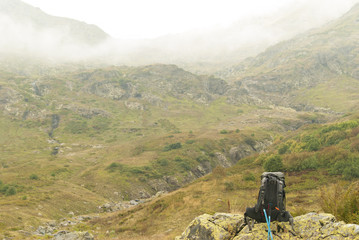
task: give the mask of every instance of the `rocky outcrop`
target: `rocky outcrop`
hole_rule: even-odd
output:
[[[94,239],[93,235],[88,232],[73,232],[61,231],[57,233],[56,233],[52,239],[55,240],[94,240]]]
[[[213,215],[204,214],[198,217],[193,220],[181,236],[176,237],[176,240],[244,240],[267,239],[267,223],[259,223],[254,225],[252,231],[249,231],[248,227],[244,223],[244,219],[242,214],[237,214],[217,213]],[[359,225],[353,224],[346,224],[340,221],[337,221],[333,215],[324,213],[308,213],[294,218],[294,231],[292,231],[289,223],[283,223],[271,222],[271,228],[274,239],[352,239],[359,239]]]
[[[239,161],[239,160],[248,156],[255,153],[262,153],[272,144],[272,140],[265,139],[261,141],[256,141],[249,138],[247,138],[243,143],[230,149],[229,154],[230,159],[233,164]]]
[[[219,165],[226,168],[232,166],[231,162],[227,160],[227,159],[224,154],[220,153],[221,152],[216,152],[215,155],[218,161]]]

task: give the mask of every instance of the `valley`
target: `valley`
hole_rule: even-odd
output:
[[[287,179],[287,208],[295,217],[313,211],[322,212],[326,186],[330,190],[333,182],[343,185],[341,194],[347,196],[350,189],[354,189],[352,195],[356,200],[359,195],[356,186],[359,176],[359,103],[358,46],[359,4],[342,17],[323,26],[300,34],[291,39],[275,44],[256,56],[247,58],[233,65],[217,65],[203,75],[188,71],[196,68],[196,64],[184,69],[175,64],[163,63],[131,66],[103,61],[104,54],[96,60],[59,60],[55,57],[47,59],[28,52],[12,54],[2,51],[0,64],[0,237],[7,239],[47,239],[64,230],[73,233],[81,231],[92,235],[97,239],[175,239],[195,217],[204,213],[213,214],[217,212],[243,213],[246,207],[254,204],[257,196],[261,173],[265,171],[284,171]],[[25,18],[29,21],[46,18],[50,27],[69,26],[84,29],[78,32],[71,30],[70,36],[91,47],[108,41],[109,36],[100,29],[74,20],[55,18],[33,9]],[[358,224],[358,209],[353,208],[352,215],[343,217],[335,210],[341,220]],[[8,1],[2,0],[1,4],[14,7]],[[274,161],[272,165],[265,164]]]

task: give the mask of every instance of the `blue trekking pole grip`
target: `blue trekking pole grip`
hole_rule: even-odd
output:
[[[268,240],[270,239],[273,240],[273,238],[270,227],[270,215],[268,219],[265,209],[263,209],[264,213],[268,228]]]

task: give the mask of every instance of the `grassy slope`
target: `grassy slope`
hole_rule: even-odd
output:
[[[2,73],[3,86],[12,88],[22,96],[12,105],[12,109],[19,109],[20,116],[10,115],[6,110],[0,113],[0,137],[1,163],[0,178],[3,183],[2,187],[7,185],[16,188],[16,195],[7,196],[5,189],[0,196],[0,208],[2,212],[1,233],[11,229],[21,229],[27,226],[36,225],[43,221],[65,217],[71,211],[78,215],[97,211],[97,207],[111,199],[118,200],[114,192],[137,191],[145,180],[160,178],[166,175],[175,175],[180,181],[187,173],[188,169],[195,167],[199,162],[195,159],[202,155],[215,165],[214,151],[228,153],[230,147],[238,145],[249,137],[260,140],[287,130],[283,125],[284,121],[289,126],[298,123],[302,124],[307,121],[300,118],[298,113],[284,109],[259,108],[254,106],[227,104],[225,97],[219,98],[207,106],[191,100],[167,96],[163,98],[168,104],[165,112],[162,107],[148,105],[146,110],[131,110],[125,107],[125,102],[97,96],[80,91],[81,87],[80,83],[66,75],[58,78],[56,73],[50,76],[16,76],[10,73]],[[77,109],[100,109],[109,115],[85,117]],[[52,114],[60,115],[60,124],[53,132],[53,140],[49,136]],[[38,85],[45,88],[43,96],[36,95],[33,91],[33,83],[40,79]],[[163,151],[164,147],[177,142],[182,143],[182,148],[170,151]],[[113,163],[122,164],[125,170],[117,168],[111,171],[105,169]],[[22,113],[28,109],[30,113],[26,119],[22,119]],[[52,154],[57,146],[60,150],[56,156]],[[122,194],[129,200],[132,194]],[[69,90],[68,84],[73,84],[73,91]],[[33,174],[39,179],[29,179]],[[159,161],[164,160],[166,164],[162,166]],[[220,134],[223,129],[225,134]]]
[[[286,152],[281,152],[286,174],[287,208],[294,216],[313,211],[321,211],[320,198],[320,190],[325,186],[340,182],[354,182],[359,176],[358,170],[350,175],[334,171],[336,164],[351,161],[350,159],[359,159],[359,150],[359,131],[357,119],[354,115],[354,120],[329,125],[308,127],[292,134],[292,137],[278,139],[270,152],[240,160],[236,166],[229,169],[218,168],[211,174],[195,181],[194,183],[160,198],[126,211],[109,214],[91,222],[85,226],[102,239],[117,237],[121,239],[171,239],[180,234],[193,218],[203,213],[226,212],[244,213],[245,207],[254,205],[256,200],[260,183],[259,177],[263,170],[262,165],[272,154],[276,154],[284,144],[291,145]],[[314,150],[308,150],[308,141],[306,136],[316,136],[320,143],[319,147]],[[307,159],[311,159],[311,163],[319,161],[319,165],[315,166],[305,164]]]
[[[138,206],[131,210],[109,214],[87,224],[87,229],[91,230],[95,235],[102,239],[110,239],[113,237],[120,239],[173,239],[175,236],[180,235],[187,225],[197,216],[205,213],[212,214],[216,212],[244,213],[246,207],[254,205],[256,200],[260,183],[258,177],[263,171],[261,167],[256,167],[250,166],[250,171],[247,164],[227,171],[219,170],[209,176],[203,177],[192,184],[149,203]],[[287,175],[287,194],[288,209],[294,216],[311,211],[319,211],[320,207],[318,203],[318,187],[333,181],[338,181],[338,177],[328,177],[326,172],[314,172],[300,173],[290,176]],[[257,181],[247,181],[243,180],[245,173],[250,172],[257,176]],[[317,182],[312,182],[315,176]]]

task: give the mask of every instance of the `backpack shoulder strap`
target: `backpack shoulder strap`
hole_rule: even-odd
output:
[[[285,186],[283,181],[278,179],[277,180],[277,205],[280,211],[281,212],[285,211],[284,199],[285,197],[284,192],[284,188]]]
[[[261,182],[261,186],[259,192],[257,203],[255,206],[255,211],[258,212],[260,208],[260,207],[264,205],[265,188],[266,187],[267,177],[263,177]]]

